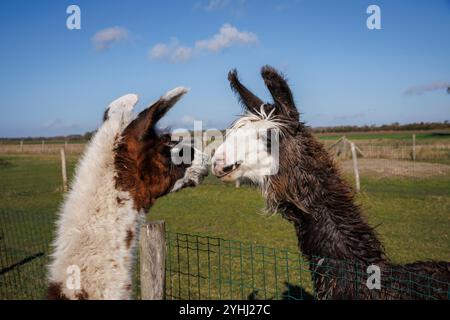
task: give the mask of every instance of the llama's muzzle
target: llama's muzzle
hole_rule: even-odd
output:
[[[220,179],[224,179],[225,178],[235,171],[241,166],[242,162],[243,161],[237,161],[234,163],[229,165],[225,165],[225,164],[221,162],[215,161],[212,166],[212,171],[214,175]]]

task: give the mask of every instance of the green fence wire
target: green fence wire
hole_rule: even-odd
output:
[[[48,255],[53,229],[54,214],[45,214],[33,212],[8,211],[0,210],[0,299],[41,299],[45,296],[46,280],[46,266],[48,262]]]
[[[328,298],[327,293],[319,293],[314,291],[313,279],[320,277],[322,282],[332,282],[337,291],[341,285],[351,288],[352,295],[342,296],[342,298],[359,299],[365,298],[380,299],[450,299],[450,284],[416,272],[407,271],[401,266],[381,266],[380,282],[381,288],[372,290],[367,287],[367,281],[373,273],[368,271],[366,267],[354,262],[336,260],[314,256],[311,261],[306,261],[298,252],[243,243],[239,241],[204,236],[166,232],[167,247],[166,270],[166,299],[196,300],[207,299],[264,299],[303,300],[321,298]]]
[[[292,251],[213,237],[171,232],[166,232],[166,299],[200,300],[205,299],[241,299],[248,300],[271,299],[296,300],[316,299],[318,295],[312,284],[314,277],[321,275],[328,279],[336,280],[338,285],[351,285],[355,287],[356,296],[350,298],[359,299],[365,293],[360,291],[366,282],[368,275],[365,269],[353,263],[320,258],[313,259],[312,263],[305,260],[296,250]],[[0,211],[0,299],[44,299],[46,291],[46,271],[50,243],[54,225],[54,214],[42,214],[5,211]],[[405,272],[400,269],[389,269],[382,272],[383,286],[396,294],[403,294],[412,299],[450,299],[450,283],[445,283],[418,273]],[[134,298],[140,299],[139,268],[135,269]]]
[[[166,299],[251,299],[309,299],[313,297],[310,274],[306,262],[297,254],[292,254],[288,250],[269,248],[263,246],[243,243],[239,241],[227,240],[219,238],[167,232],[166,237],[167,247],[166,270]]]

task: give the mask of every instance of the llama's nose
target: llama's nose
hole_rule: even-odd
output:
[[[226,162],[224,157],[222,156],[218,156],[220,157],[216,157],[213,159],[212,168],[212,173],[217,176],[221,176],[232,170],[232,165],[226,165]]]
[[[219,162],[215,161],[213,163],[213,167],[212,171],[215,176],[219,177],[223,177],[235,170],[242,164],[242,161],[236,161],[235,163],[229,164],[228,165],[223,162]]]
[[[215,162],[213,166],[213,174],[217,176],[222,176],[228,173],[233,170],[234,165],[224,165],[223,163],[219,163]]]
[[[216,161],[214,161],[212,165],[212,173],[217,176],[221,175],[223,166],[224,166],[222,162]]]

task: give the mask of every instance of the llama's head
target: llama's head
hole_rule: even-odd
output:
[[[170,134],[159,134],[155,127],[158,122],[170,109],[188,90],[184,88],[177,88],[170,91],[149,107],[140,113],[123,131],[115,149],[116,187],[120,190],[128,192],[133,198],[136,209],[141,210],[147,210],[154,202],[159,197],[182,188],[199,184],[208,173],[206,156],[195,148],[190,150],[190,161],[172,161],[180,157],[184,159],[181,148],[175,148],[176,143],[171,140]]]
[[[224,143],[218,147],[212,160],[212,172],[223,181],[232,181],[244,177],[249,179],[256,183],[262,183],[265,177],[277,173],[279,167],[278,150],[279,144],[282,139],[288,139],[296,132],[299,125],[299,114],[296,108],[290,88],[283,76],[270,66],[264,66],[261,72],[263,79],[273,98],[273,103],[265,103],[240,83],[236,70],[231,71],[228,76],[232,89],[237,95],[246,112],[243,116],[236,121],[228,131]]]

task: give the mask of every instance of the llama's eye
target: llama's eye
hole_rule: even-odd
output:
[[[170,148],[171,149],[175,147],[176,145],[176,143],[171,141],[170,141],[166,143],[166,146]]]

